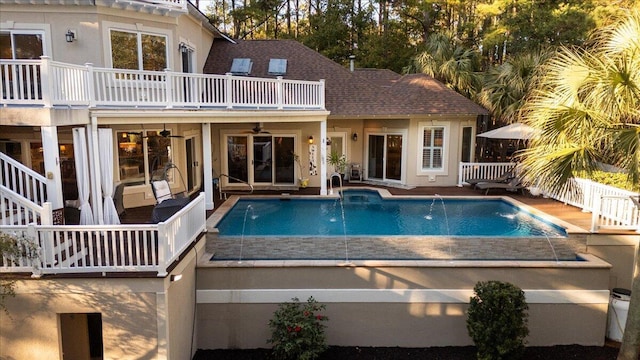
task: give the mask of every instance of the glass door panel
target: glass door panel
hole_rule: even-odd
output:
[[[293,184],[295,178],[294,153],[294,137],[274,137],[274,148],[275,160],[274,164],[275,172],[275,183],[282,183]]]
[[[385,140],[383,135],[369,135],[368,138],[368,171],[367,169],[368,178],[379,179],[383,179],[384,175],[383,171],[384,167],[384,140]]]
[[[402,155],[402,135],[387,135],[386,154],[386,169],[385,178],[388,179],[401,181]]]
[[[253,136],[253,161],[254,183],[272,183],[273,176],[272,169],[272,136]]]
[[[228,179],[230,183],[236,183],[239,181],[232,179],[235,178],[248,182],[248,167],[247,152],[248,136],[229,136],[227,139],[227,151],[228,175],[232,178]]]

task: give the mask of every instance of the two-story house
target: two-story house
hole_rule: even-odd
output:
[[[135,359],[188,358],[193,346],[195,249],[204,245],[205,208],[213,208],[214,177],[219,177],[212,167],[219,154],[217,139],[212,138],[211,124],[245,124],[246,129],[268,122],[315,123],[319,130],[326,119],[323,82],[202,74],[203,67],[214,41],[231,41],[213,27],[202,13],[187,0],[149,1],[0,1],[0,165],[3,174],[0,189],[2,233],[37,242],[38,256],[30,260],[1,258],[3,273],[18,275],[17,296],[5,298],[8,312],[0,314],[0,358],[104,358]],[[157,203],[151,182],[158,177],[167,180],[172,192],[185,192],[194,199],[170,219],[157,224],[117,225],[121,209]],[[298,186],[293,156],[307,141],[299,129],[281,135],[278,144],[267,150],[289,155],[274,167],[273,185]],[[78,210],[78,225],[63,224],[65,215]],[[248,150],[236,147],[238,153]]]

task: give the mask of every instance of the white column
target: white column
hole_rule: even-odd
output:
[[[202,142],[203,154],[202,159],[204,175],[204,179],[205,205],[207,210],[211,210],[214,209],[214,193],[215,189],[213,188],[212,153],[212,143],[211,124],[207,123],[202,123]]]
[[[87,125],[88,150],[89,168],[90,188],[91,186],[90,201],[93,206],[92,206],[95,224],[104,224],[102,190],[101,183],[99,155],[98,135],[97,118],[95,117],[91,117],[91,124]]]
[[[53,210],[64,208],[64,203],[62,189],[62,181],[60,168],[58,135],[57,134],[57,126],[42,126],[41,131],[45,175],[46,179],[47,197],[46,201],[50,202]]]
[[[320,146],[320,164],[321,168],[320,173],[320,195],[327,195],[327,170],[326,172],[327,162],[326,160],[327,156],[327,146],[326,146],[327,128],[326,119],[320,122],[320,139],[321,137]]]

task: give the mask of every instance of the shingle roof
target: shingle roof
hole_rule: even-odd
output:
[[[326,107],[331,113],[330,117],[407,117],[411,115],[464,115],[487,114],[486,110],[432,78],[424,74],[401,76],[389,70],[365,69],[352,72],[317,52],[293,40],[238,40],[236,44],[225,41],[215,40],[204,67],[204,73],[223,74],[229,72],[234,58],[251,58],[253,64],[250,76],[270,78],[274,76],[268,74],[269,59],[287,59],[287,71],[283,78],[316,81],[324,78],[326,91],[325,97]]]

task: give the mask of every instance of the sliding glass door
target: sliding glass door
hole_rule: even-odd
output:
[[[367,153],[368,159],[368,165],[367,174],[369,179],[387,181],[402,181],[403,149],[403,134],[369,134],[367,139],[368,143],[368,149]]]

